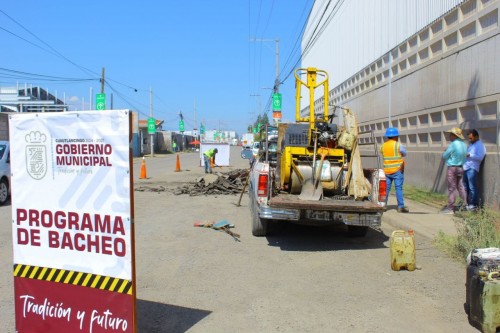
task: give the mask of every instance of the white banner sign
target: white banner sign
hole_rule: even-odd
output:
[[[131,225],[129,147],[129,110],[124,110],[54,113],[18,114],[10,116],[11,167],[14,264],[19,264],[70,270],[132,280],[131,255]]]

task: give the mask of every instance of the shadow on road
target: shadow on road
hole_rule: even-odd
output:
[[[365,237],[350,237],[345,226],[328,226],[320,227],[299,225],[288,223],[271,224],[267,239],[270,246],[280,247],[283,251],[326,251],[349,250],[361,250],[381,248],[386,248],[384,242],[388,241],[389,237],[382,232],[370,228]]]
[[[185,332],[188,330],[198,322],[210,314],[211,311],[202,310],[183,307],[137,299],[137,325],[138,332],[144,332],[167,333]]]

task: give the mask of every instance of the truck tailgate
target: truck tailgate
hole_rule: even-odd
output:
[[[345,212],[370,213],[384,212],[386,208],[377,205],[369,201],[339,200],[326,197],[318,201],[300,200],[297,195],[279,193],[279,195],[271,198],[268,203],[269,206],[275,208],[281,208],[302,209]]]

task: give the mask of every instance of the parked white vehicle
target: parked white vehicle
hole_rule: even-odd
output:
[[[11,173],[10,166],[10,146],[8,141],[0,141],[0,206],[6,203],[10,194],[10,177]]]
[[[241,141],[243,148],[252,148],[252,146],[254,142],[254,134],[252,133],[244,133],[242,136]]]
[[[251,149],[252,149],[254,159],[256,157],[257,157],[258,154],[260,149],[261,143],[259,142],[254,142]]]

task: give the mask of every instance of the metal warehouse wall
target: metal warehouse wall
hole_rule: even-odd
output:
[[[440,192],[446,193],[445,167],[440,155],[449,143],[445,131],[455,126],[465,130],[476,128],[488,151],[480,176],[482,199],[496,207],[500,207],[500,151],[499,147],[500,121],[500,58],[499,0],[441,1],[365,1],[378,4],[388,10],[388,4],[398,5],[399,18],[385,16],[391,23],[379,23],[379,28],[366,29],[368,37],[363,37],[359,29],[354,29],[355,33],[349,32],[349,25],[341,29],[328,27],[306,57],[302,67],[311,66],[328,70],[332,81],[330,96],[331,104],[350,107],[357,114],[361,129],[373,133],[378,144],[383,142],[386,127],[397,127],[401,133],[400,139],[409,151],[406,178],[408,183]],[[348,13],[355,16],[351,21],[369,21],[368,7],[359,10],[361,1],[351,1],[343,10],[341,6],[336,17],[340,19]],[[333,50],[334,39],[341,40],[344,36],[334,36],[350,33],[352,39],[361,38],[370,45],[363,45],[358,41],[349,41]],[[442,13],[437,16],[429,14],[425,25],[424,15],[413,15],[416,13]],[[388,31],[386,36],[375,36],[383,30]],[[443,7],[433,8],[432,3],[439,3]],[[319,99],[316,103],[318,111],[321,104]],[[362,13],[366,15],[364,19],[358,18]],[[324,8],[317,4],[315,10]],[[338,59],[342,65],[337,64],[334,59]],[[416,18],[409,24],[411,16]],[[411,12],[412,4],[416,11]],[[375,161],[364,161],[369,164]]]
[[[316,0],[313,7],[302,41],[302,50],[306,52],[302,62],[302,67],[312,66],[326,70],[330,76],[330,87],[337,86],[349,77],[436,19],[463,1],[461,0]],[[311,49],[307,52],[307,45],[312,35],[316,36],[318,31],[322,31]]]

